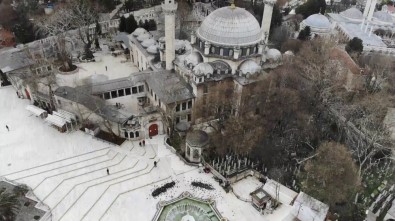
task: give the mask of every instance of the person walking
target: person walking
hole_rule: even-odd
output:
[[[145,140],[142,141],[143,145],[144,147],[145,145]]]
[[[8,125],[6,125],[6,128],[9,132],[9,128]]]
[[[139,144],[140,148],[142,145],[140,141]]]
[[[109,175],[109,169],[107,167],[107,171],[106,169],[107,172],[107,175]]]
[[[107,70],[107,66],[105,66],[106,72]]]
[[[157,167],[157,163],[158,162],[154,161],[154,167]]]

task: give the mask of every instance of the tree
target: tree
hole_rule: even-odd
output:
[[[283,27],[275,27],[272,35],[270,35],[271,42],[273,42],[275,44],[276,48],[281,48],[281,45],[288,40],[290,34],[287,28]]]
[[[70,15],[71,13],[69,8],[65,6],[58,9],[52,15],[48,16],[42,18],[37,20],[38,31],[43,35],[49,37],[51,41],[53,41],[56,45],[56,49],[58,60],[62,63],[61,70],[64,71],[69,71],[73,70],[74,66],[73,66],[69,49],[66,44],[69,33],[68,32],[71,28],[75,27],[73,24],[73,19]]]
[[[94,57],[91,48],[93,41],[98,37],[98,33],[96,28],[93,35],[89,32],[89,27],[93,24],[98,23],[99,16],[97,10],[93,6],[88,0],[75,0],[70,6],[69,10],[71,11],[69,15],[72,23],[71,25],[77,29],[78,36],[84,45],[84,50],[83,59],[91,59]]]
[[[148,22],[148,25],[149,29],[147,30],[152,31],[153,31],[157,29],[155,20],[154,19],[150,19]]]
[[[298,53],[302,45],[302,42],[300,40],[294,39],[288,39],[287,41],[282,44],[281,48],[281,52],[283,53],[287,51],[291,51],[295,54]]]
[[[119,26],[119,28],[118,28],[120,32],[125,32],[126,30],[126,20],[124,16],[121,16]]]
[[[308,194],[328,204],[332,207],[339,203],[349,202],[353,200],[353,196],[360,184],[360,180],[357,173],[357,167],[353,161],[351,154],[348,150],[347,147],[341,144],[333,142],[323,142],[316,151],[317,155],[308,161],[304,167],[305,171],[300,174],[302,180],[302,190]]]
[[[279,7],[276,3],[273,7],[272,17],[271,22],[270,31],[270,35],[271,35],[276,27],[280,27],[282,23],[282,15]],[[261,26],[262,21],[262,17],[264,12],[264,4],[259,4],[261,5],[255,5],[253,9],[253,11],[258,20],[258,21]]]
[[[126,17],[126,25],[125,32],[129,33],[129,34],[135,31],[135,29],[139,27],[139,25],[137,25],[137,23],[133,15],[131,13],[127,19]],[[142,23],[141,19],[140,22],[141,23]],[[141,24],[140,27],[142,26]]]
[[[325,0],[308,0],[308,1],[304,3],[304,4],[297,7],[295,11],[297,15],[298,14],[302,14],[304,18],[306,18],[313,14],[315,14],[319,13],[324,14],[326,9],[326,4]]]
[[[349,41],[345,47],[345,49],[349,54],[356,53],[360,54],[363,50],[363,41],[360,39],[356,37],[355,37]]]
[[[0,189],[0,220],[3,221],[14,220],[14,219],[16,215],[19,210],[19,203],[16,196],[14,194],[8,193],[3,189]]]
[[[307,26],[302,30],[301,30],[298,36],[298,39],[304,41],[308,40],[309,38],[310,40],[311,34],[311,30],[309,26]]]
[[[215,132],[211,133],[213,145],[217,153],[222,154],[229,152],[229,151],[238,154],[245,154],[250,153],[253,148],[260,142],[264,132],[259,120],[262,115],[256,114],[255,100],[250,99],[253,94],[254,88],[252,84],[240,91],[235,89],[232,81],[227,80],[219,83],[215,82],[205,84],[207,92],[195,102],[193,112],[194,121],[204,121],[204,125],[211,128]]]

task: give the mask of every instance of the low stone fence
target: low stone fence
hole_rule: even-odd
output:
[[[233,176],[228,178],[225,177],[216,170],[209,164],[206,162],[204,162],[204,166],[210,169],[211,173],[219,179],[223,181],[223,182],[227,182],[230,184],[232,184],[249,176],[253,176],[259,179],[264,178],[265,178],[265,176],[259,172],[253,169],[248,169],[236,174],[236,175]]]

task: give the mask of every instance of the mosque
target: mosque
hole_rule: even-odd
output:
[[[57,78],[59,82],[52,95],[45,94],[47,90],[43,90],[40,94],[30,90],[30,87],[19,84],[14,85],[18,93],[31,100],[32,103],[46,103],[40,108],[53,110],[56,114],[60,112],[67,113],[76,121],[89,118],[92,124],[101,125],[103,121],[112,123],[105,127],[99,126],[102,130],[112,132],[121,137],[131,140],[137,140],[143,137],[150,137],[160,134],[171,133],[178,123],[189,124],[196,123],[193,108],[197,102],[206,102],[208,95],[218,83],[226,82],[235,92],[233,96],[240,101],[243,92],[267,75],[263,69],[269,66],[274,68],[281,63],[282,55],[278,50],[267,47],[274,1],[269,0],[265,1],[265,9],[263,13],[262,27],[252,14],[245,9],[232,5],[216,9],[206,16],[200,25],[191,35],[189,40],[182,40],[176,39],[176,17],[177,3],[173,0],[166,0],[161,6],[164,23],[163,31],[148,31],[142,28],[137,28],[132,34],[120,33],[114,38],[118,45],[122,45],[129,53],[127,62],[131,62],[138,68],[139,72],[131,73],[130,76],[108,80],[105,76],[93,75],[88,84],[77,85],[74,81],[67,80],[78,75],[78,71],[64,74],[58,73]],[[50,117],[45,119],[63,131],[73,128],[67,120],[49,113]],[[17,74],[22,71],[29,71],[29,63],[20,68],[7,68],[3,71],[16,82],[22,81]],[[120,109],[120,102],[128,105],[129,109]],[[236,115],[238,107],[234,107],[230,112]],[[10,62],[4,60],[4,66],[8,67]],[[205,118],[199,121],[204,122]],[[84,111],[79,110],[83,107]]]
[[[275,65],[280,63],[282,54],[277,50],[267,48],[272,13],[274,1],[265,1],[265,8],[263,16],[262,27],[254,16],[245,9],[237,7],[233,4],[230,6],[219,8],[210,13],[190,36],[190,41],[175,39],[175,18],[177,3],[172,0],[166,0],[162,5],[162,11],[164,15],[164,37],[154,31],[147,31],[142,28],[137,28],[132,34],[118,38],[121,42],[129,48],[131,61],[142,71],[155,72],[165,72],[185,83],[186,90],[182,93],[188,94],[188,100],[176,100],[173,105],[161,107],[164,101],[156,98],[163,96],[164,91],[158,91],[158,87],[150,85],[153,81],[146,81],[147,87],[154,91],[148,96],[151,104],[156,104],[164,110],[176,109],[175,123],[184,122],[192,122],[192,106],[200,99],[205,97],[212,86],[219,82],[227,82],[234,85],[238,94],[242,94],[243,88],[253,84],[260,76],[264,75],[263,66],[269,63]],[[168,93],[172,94],[171,89],[179,87],[167,83]]]
[[[375,11],[376,9],[377,0],[367,0],[363,13],[357,8],[353,7],[339,13],[328,13],[327,16],[320,14],[313,14],[301,22],[300,29],[301,30],[308,25],[311,29],[311,34],[326,37],[339,36],[340,43],[346,43],[355,37],[362,39],[365,52],[373,52],[387,54],[395,57],[395,18],[388,6],[384,6],[381,11]]]

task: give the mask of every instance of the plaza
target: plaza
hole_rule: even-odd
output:
[[[0,141],[0,175],[8,180],[28,185],[39,199],[50,208],[53,220],[125,220],[131,217],[135,220],[152,220],[157,210],[156,206],[159,201],[172,199],[187,191],[200,198],[214,200],[219,212],[229,220],[273,220],[269,217],[279,216],[277,220],[282,220],[280,216],[286,216],[289,209],[287,205],[268,216],[263,216],[248,203],[240,200],[232,193],[226,193],[213,178],[211,174],[204,173],[197,167],[188,166],[164,146],[164,136],[160,135],[146,140],[146,147],[140,147],[137,141],[127,141],[119,147],[113,146],[95,139],[81,131],[75,131],[68,133],[60,133],[24,108],[29,104],[28,100],[18,99],[12,87],[2,87],[0,91],[0,115],[5,117],[0,117]],[[176,181],[175,187],[155,198],[151,196],[151,192],[156,188],[169,181]],[[204,190],[194,187],[190,183],[195,180],[201,181],[212,185],[214,190]],[[8,132],[5,125],[9,125],[10,131]],[[159,163],[154,168],[154,161]],[[110,174],[105,173],[108,167]]]

